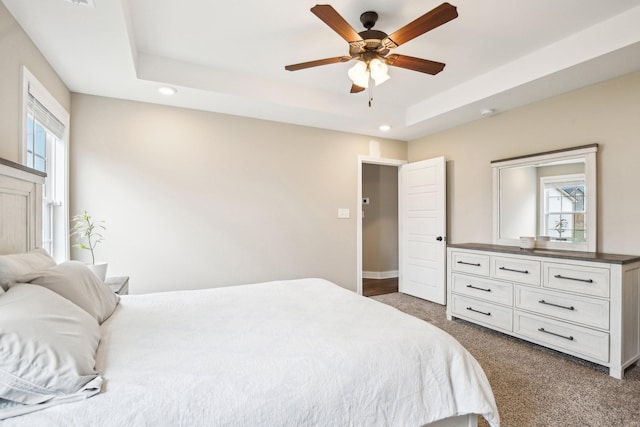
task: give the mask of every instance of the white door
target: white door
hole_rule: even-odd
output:
[[[438,158],[402,165],[400,169],[399,192],[400,261],[399,284],[399,291],[408,294],[444,305],[446,301],[445,260],[446,254],[446,184],[445,157]]]

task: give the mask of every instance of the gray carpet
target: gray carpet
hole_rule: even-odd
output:
[[[618,380],[609,376],[606,368],[460,320],[448,321],[445,316],[445,307],[400,293],[371,297],[376,300],[392,306],[435,325],[452,335],[476,358],[486,373],[493,390],[503,427],[554,426],[580,426],[625,427],[640,426],[640,366],[633,366],[627,369],[623,380]],[[488,426],[485,420],[481,418],[479,426]]]

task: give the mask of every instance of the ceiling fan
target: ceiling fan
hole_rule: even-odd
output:
[[[353,82],[350,93],[359,93],[369,86],[369,79],[373,79],[376,85],[380,84],[388,79],[387,66],[393,66],[434,75],[442,71],[446,67],[444,63],[398,54],[389,54],[390,50],[395,48],[423,34],[456,18],[458,14],[455,6],[445,2],[389,35],[381,31],[372,29],[378,18],[378,14],[373,11],[364,12],[359,18],[366,30],[358,33],[331,5],[316,5],[309,10],[313,13],[349,43],[349,55],[317,60],[284,66],[287,71],[295,71],[318,66],[357,60],[356,65],[349,70],[349,76]]]

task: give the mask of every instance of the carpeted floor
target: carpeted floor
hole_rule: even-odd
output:
[[[640,366],[635,365],[627,369],[623,380],[618,380],[609,376],[606,368],[460,320],[448,321],[445,316],[445,307],[400,293],[371,297],[433,324],[446,331],[458,340],[478,361],[484,370],[492,387],[501,418],[501,427],[527,427],[531,426],[552,427],[588,426],[607,427],[625,427],[640,426]],[[485,420],[481,418],[479,426],[488,426]]]

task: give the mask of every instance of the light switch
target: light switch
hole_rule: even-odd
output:
[[[338,211],[338,218],[342,219],[346,219],[350,218],[350,210],[347,208],[339,208]]]

